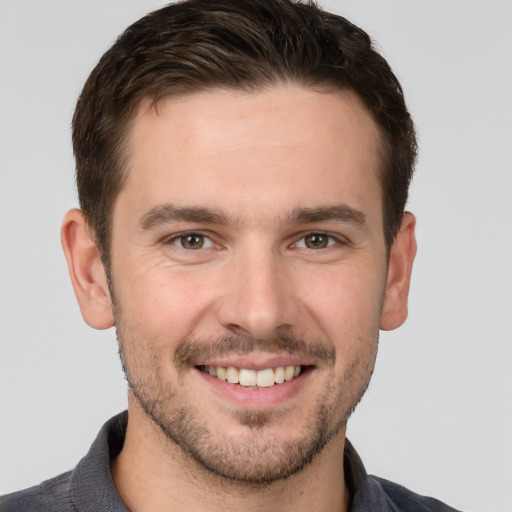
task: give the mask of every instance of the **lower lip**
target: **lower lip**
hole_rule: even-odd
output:
[[[306,383],[312,373],[312,368],[307,368],[303,373],[291,380],[265,388],[248,387],[237,384],[233,384],[221,380],[197,369],[193,371],[207,384],[214,394],[223,400],[227,400],[237,406],[247,408],[264,408],[281,405],[291,399],[298,395],[301,389]]]

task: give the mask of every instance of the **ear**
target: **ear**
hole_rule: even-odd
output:
[[[415,236],[415,230],[416,220],[413,214],[405,212],[400,229],[396,236],[390,252],[388,273],[380,326],[381,330],[392,330],[398,327],[404,323],[407,317],[408,311],[407,304],[413,263],[417,248]]]
[[[112,304],[105,271],[93,238],[91,230],[82,211],[74,208],[68,212],[64,218],[61,231],[61,241],[67,262],[72,284],[85,322],[92,327],[98,329],[107,329],[115,324],[112,308]]]

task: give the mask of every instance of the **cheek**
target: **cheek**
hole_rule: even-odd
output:
[[[167,265],[163,264],[144,268],[144,266],[131,266],[137,270],[130,272],[129,268],[123,268],[123,275],[119,272],[119,279],[113,278],[116,300],[116,306],[126,322],[130,324],[132,328],[148,337],[166,340],[166,344],[174,340],[181,341],[192,333],[201,320],[206,316],[213,299],[212,294],[212,276],[195,273],[174,271]]]
[[[332,344],[336,351],[336,365],[333,369],[332,382],[335,387],[335,395],[353,394],[350,399],[355,400],[360,392],[366,387],[374,367],[378,344],[380,316],[384,284],[384,276],[380,273],[371,271],[369,266],[359,270],[353,266],[350,271],[330,272],[330,278],[315,288],[311,295],[309,303],[309,311],[325,338]]]
[[[317,276],[313,281],[315,285],[305,283],[303,296],[310,313],[316,317],[321,325],[325,328],[332,339],[342,338],[347,342],[359,334],[378,328],[382,303],[385,280],[383,273],[375,272],[371,267],[367,266],[363,268],[340,268],[325,272],[324,276]]]

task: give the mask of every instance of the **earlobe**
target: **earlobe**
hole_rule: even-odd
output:
[[[73,209],[68,212],[63,221],[61,232],[61,241],[67,262],[72,283],[83,317],[87,324],[96,329],[107,329],[115,324],[112,308],[112,303],[104,268],[84,214],[81,210]]]
[[[415,236],[415,228],[416,220],[413,214],[405,212],[401,227],[396,237],[390,252],[388,273],[380,326],[381,330],[392,330],[403,324],[407,318],[408,310],[407,304],[411,277],[412,268],[417,248]]]

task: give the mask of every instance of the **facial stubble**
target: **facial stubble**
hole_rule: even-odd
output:
[[[360,343],[370,344],[372,349],[350,365],[339,380],[334,380],[335,350],[325,342],[301,340],[289,335],[280,336],[272,340],[256,340],[249,337],[231,336],[215,340],[184,340],[177,349],[173,360],[179,383],[173,387],[161,377],[166,374],[162,365],[170,364],[169,359],[154,347],[159,345],[133,337],[125,327],[122,317],[117,310],[116,321],[119,350],[124,372],[131,391],[146,415],[173,445],[180,447],[183,452],[211,475],[243,485],[262,486],[287,478],[305,469],[346,424],[347,420],[367,388],[373,369],[378,341],[378,329],[370,340],[361,338]],[[314,371],[325,371],[333,377],[324,379],[330,383],[317,399],[314,408],[304,412],[305,418],[301,436],[293,439],[278,437],[272,431],[272,425],[287,425],[289,411],[285,409],[269,410],[244,410],[230,411],[231,418],[245,433],[236,435],[229,431],[213,432],[205,414],[195,408],[192,402],[182,395],[180,385],[199,359],[230,354],[248,354],[256,350],[264,350],[271,353],[283,351],[312,358],[318,363]]]

